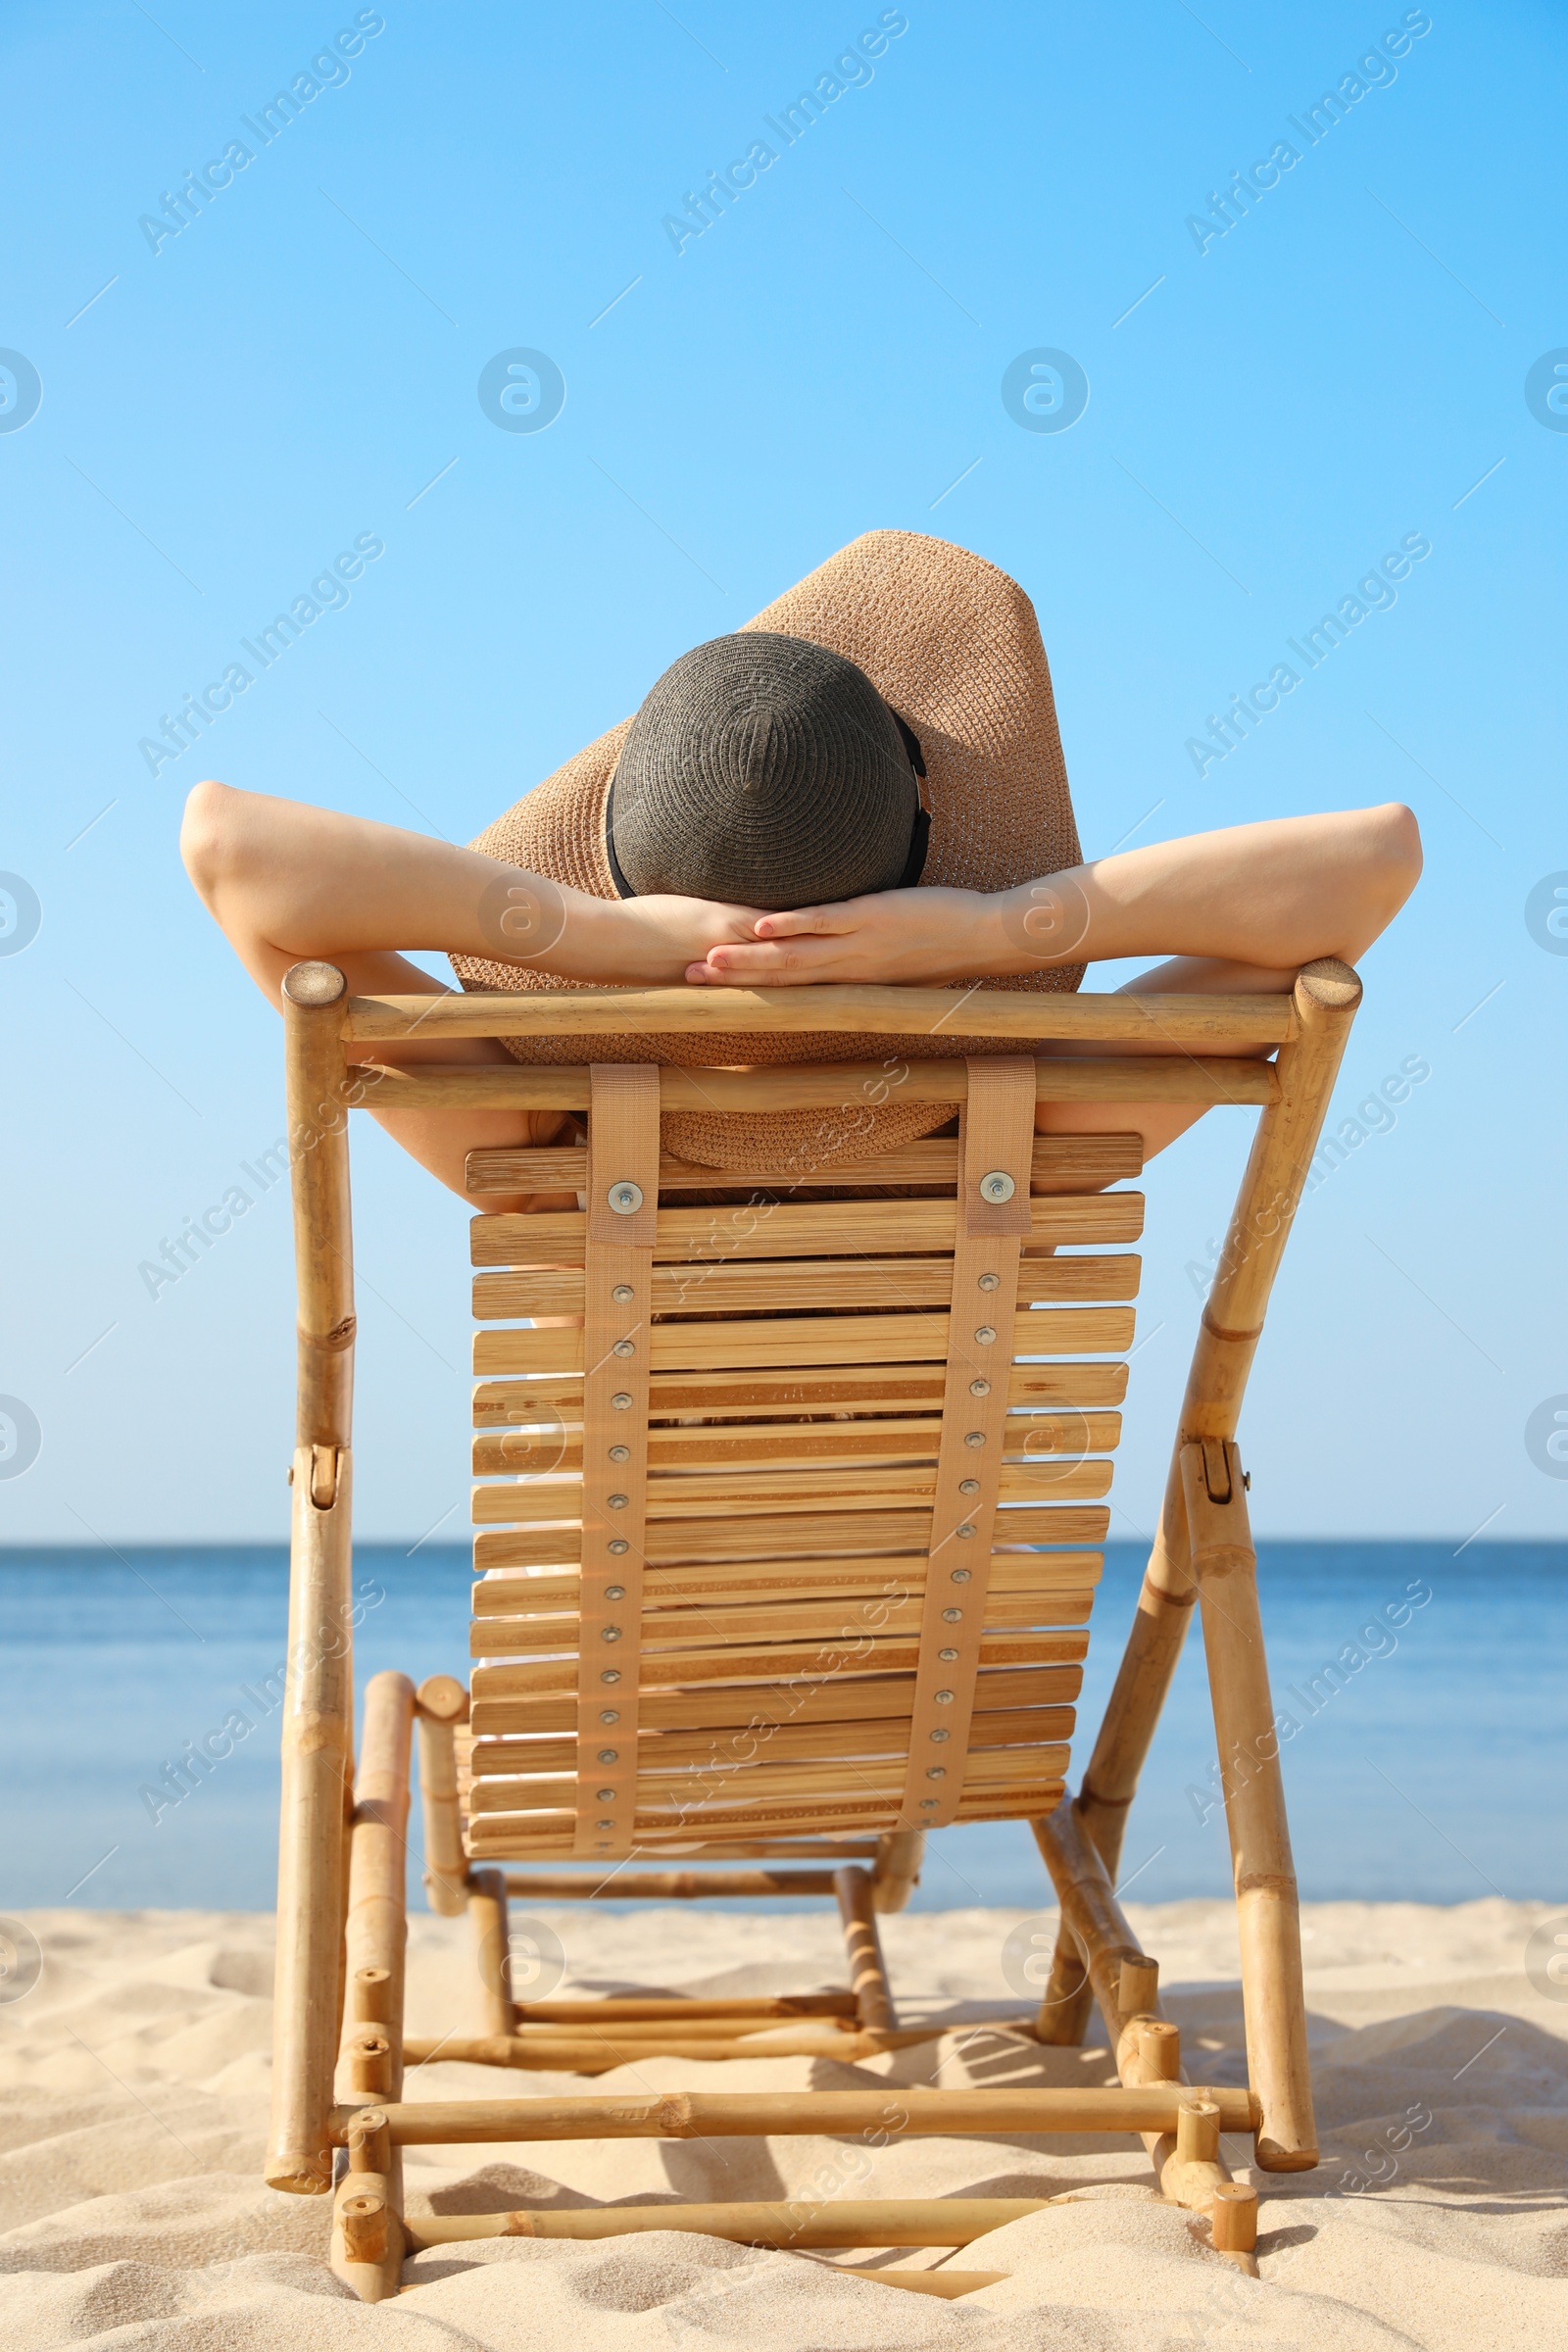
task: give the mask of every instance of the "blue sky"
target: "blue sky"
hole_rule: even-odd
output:
[[[246,1179],[283,1128],[279,1033],[186,886],[174,850],[181,798],[202,772],[464,840],[637,700],[676,653],[735,625],[860,530],[890,525],[953,537],[1020,578],[1040,612],[1086,850],[1283,812],[1405,798],[1424,824],[1427,879],[1372,956],[1334,1124],[1413,1063],[1427,1070],[1312,1195],[1292,1243],[1242,1433],[1267,1533],[1561,1533],[1568,1486],[1531,1459],[1526,1423],[1568,1385],[1561,1276],[1565,954],[1528,904],[1567,863],[1559,688],[1567,433],[1530,369],[1568,343],[1562,284],[1564,30],[1545,5],[1103,8],[611,5],[595,11],[12,4],[3,40],[13,239],[1,322],[0,478],[7,540],[2,868],[25,884],[0,952],[8,1069],[2,1391],[37,1416],[39,1458],[0,1487],[0,1541],[280,1536],[291,1422],[292,1299],[286,1188]],[[466,1488],[465,1216],[367,1124],[356,1140],[361,1345],[359,1521],[368,1535],[461,1534]],[[1148,1270],[1115,1532],[1150,1526],[1207,1259],[1245,1152],[1245,1114],[1216,1113],[1152,1172]],[[138,747],[357,540],[383,551],[182,756],[151,764]],[[1381,561],[1417,536],[1431,552],[1222,760],[1187,748]],[[477,392],[487,363],[518,348],[546,354],[565,391],[547,430],[498,430]],[[1088,381],[1087,406],[1066,430],[1023,430],[1002,393],[1014,361],[1064,352]],[[236,1184],[255,1205],[180,1282],[150,1298],[137,1265]],[[760,141],[776,155],[699,235],[663,223]],[[174,235],[139,225],[209,163],[208,200]],[[822,75],[842,86],[790,143],[768,123]],[[303,75],[295,118],[251,127]],[[1342,119],[1310,135],[1322,92],[1342,91]],[[1247,211],[1211,206],[1248,172]]]

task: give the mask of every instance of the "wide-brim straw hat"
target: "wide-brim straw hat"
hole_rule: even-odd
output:
[[[812,640],[856,662],[919,739],[926,768],[923,796],[932,819],[922,883],[994,894],[1079,863],[1080,848],[1059,739],[1049,668],[1033,606],[1016,583],[990,563],[947,542],[902,531],[875,531],[852,542],[744,626]],[[737,1116],[677,1111],[662,1118],[663,1148],[682,1159],[717,1168],[780,1167],[808,1154],[814,1168],[869,1155],[936,1131],[951,1119],[946,1105],[898,1102],[896,1084],[890,1101],[853,1104],[843,1113],[816,1110]],[[486,855],[608,901],[618,898],[606,853],[604,808],[630,718],[586,747],[506,811],[470,845]],[[596,1037],[593,1059],[732,1066],[768,1062],[1017,1054],[1017,1042],[1005,1039],[736,1033],[713,1032]],[[555,990],[580,985],[538,970],[464,955],[451,959],[466,989]],[[583,1057],[583,1040],[575,1037],[503,1040],[519,1061],[574,1063]],[[1004,989],[1076,990],[1085,967],[1065,965],[985,982]]]

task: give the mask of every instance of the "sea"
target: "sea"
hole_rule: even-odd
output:
[[[1260,1544],[1259,1577],[1295,1856],[1303,1897],[1454,1904],[1492,1895],[1568,1901],[1568,1544],[1296,1540]],[[0,1913],[40,1906],[269,1910],[274,1905],[280,1669],[285,1651],[287,1558],[281,1546],[124,1545],[0,1550],[0,1642],[6,1666],[0,1740]],[[1130,1819],[1122,1864],[1123,1898],[1155,1902],[1227,1893],[1230,1868],[1200,1635],[1185,1651]],[[379,1670],[466,1673],[467,1547],[364,1544],[355,1554],[357,1686]],[[952,1828],[931,1838],[916,1908],[1050,1907],[1049,1885],[1026,1824]],[[1085,1760],[1136,1602],[1143,1547],[1111,1544],[1096,1606],[1072,1778]],[[221,1754],[200,1773],[178,1766],[203,1741]],[[411,1823],[411,1901],[419,1895],[416,1803]]]

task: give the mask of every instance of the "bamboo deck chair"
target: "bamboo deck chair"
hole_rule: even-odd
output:
[[[1219,2159],[1219,2134],[1248,2134],[1264,2174],[1315,2164],[1297,1911],[1236,1425],[1265,1308],[1361,988],[1345,965],[1309,965],[1290,996],[1213,999],[820,987],[726,994],[725,1028],[1016,1037],[1019,1056],[706,1069],[592,1062],[598,1033],[704,1028],[712,1004],[690,990],[351,1000],[335,967],[304,963],[284,983],[300,1326],[270,2183],[335,2197],[333,2267],[368,2300],[395,2292],[406,2252],[480,2233],[592,2236],[674,2227],[787,2247],[962,2244],[1037,2202],[1002,2199],[632,2207],[412,2221],[402,2210],[401,2148],[412,2144],[713,2134],[1142,2133],[1165,2195],[1210,2216],[1214,2246],[1251,2268],[1257,2198]],[[576,1211],[474,1217],[477,1469],[472,1684],[380,1673],[368,1686],[357,1770],[349,1649],[352,1286],[346,1108],[348,1104],[561,1107],[585,1119],[586,1144],[469,1154],[470,1194],[577,1193]],[[437,2055],[587,2074],[650,2055],[867,2054],[901,2042],[876,1919],[906,1900],[928,1828],[1006,1818],[1030,1822],[1061,1906],[1060,1939],[1034,2034],[1076,2044],[1098,2002],[1120,2080],[1115,2087],[405,2099],[404,2067]],[[1117,1128],[1117,1103],[1159,1099],[1262,1112],[1197,1343],[1158,1533],[1108,1710],[1077,1797],[1063,1794],[1139,1280],[1141,1137]],[[1196,1598],[1201,1615],[1240,1917],[1249,2085],[1195,2086],[1113,1889],[1124,1822]],[[836,1896],[847,1932],[849,1989],[789,1999],[514,2001],[508,1976],[507,1897],[673,1897],[701,1891]],[[960,1129],[876,1157],[720,1173],[661,1154],[660,1108],[841,1110],[889,1095],[957,1108]],[[437,2044],[403,2042],[405,1837],[414,1726],[418,1725],[427,1885],[435,1910],[472,1915],[483,2012]],[[582,1064],[379,1070],[377,1040],[579,1034]],[[1102,1103],[1103,1133],[1037,1137],[1037,1100]],[[951,2294],[982,2274],[903,2274]]]

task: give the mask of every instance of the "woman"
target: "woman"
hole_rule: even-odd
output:
[[[1174,959],[1127,984],[1132,994],[1285,992],[1302,963],[1328,955],[1354,963],[1398,911],[1421,871],[1414,814],[1402,805],[1249,824],[1082,862],[1033,607],[1013,581],[967,552],[912,534],[878,531],[852,544],[735,635],[696,649],[660,679],[637,714],[577,755],[466,850],[367,820],[203,782],[188,801],[181,846],[191,879],[253,976],[274,1002],[290,963],[317,956],[342,967],[354,994],[442,994],[399,950],[447,951],[465,982],[488,988],[687,984],[713,994],[711,1033],[602,1040],[597,1057],[704,1063],[1018,1051],[1013,1040],[724,1034],[721,994],[727,986],[856,982],[1073,989],[1090,961],[1163,955]],[[564,1113],[496,1110],[377,1113],[393,1137],[460,1196],[469,1149],[554,1142],[567,1124]],[[665,1118],[665,1148],[715,1170],[786,1163],[808,1138],[821,1167],[821,1113]],[[388,1064],[580,1060],[579,1039],[406,1041],[374,1052]],[[901,1103],[895,1099],[847,1122],[825,1152],[859,1160],[945,1123],[943,1106]],[[1200,1116],[1198,1105],[1126,1104],[1151,1155]],[[1103,1107],[1043,1102],[1036,1127],[1058,1133],[1103,1125]],[[486,1197],[488,1208],[545,1205]]]

